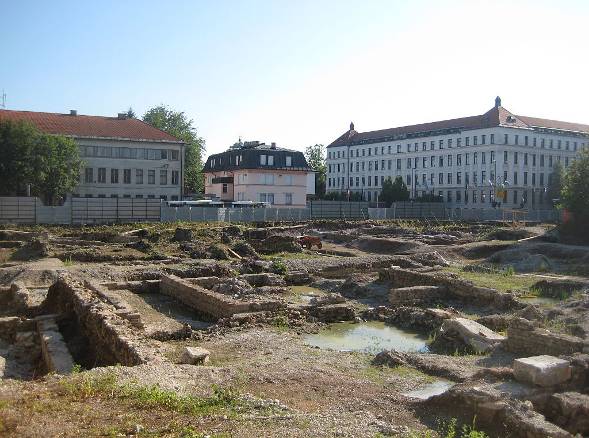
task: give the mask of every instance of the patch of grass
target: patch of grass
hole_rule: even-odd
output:
[[[451,272],[457,274],[462,278],[470,281],[478,286],[493,288],[505,292],[507,291],[522,290],[530,293],[532,287],[540,278],[530,275],[518,275],[513,271],[508,270],[509,274],[505,274],[502,272],[476,272],[464,271],[458,266],[451,266],[444,269],[448,272]]]
[[[175,392],[161,388],[157,385],[147,386],[142,386],[131,383],[119,384],[113,372],[99,376],[79,375],[67,379],[61,382],[62,387],[67,395],[77,400],[84,400],[90,398],[108,397],[127,401],[140,408],[159,408],[178,413],[196,415],[207,415],[218,412],[232,413],[241,405],[239,394],[231,388],[213,387],[213,395],[209,397],[198,397],[190,395],[181,395]]]
[[[272,261],[277,259],[288,260],[288,259],[293,260],[300,260],[318,258],[323,257],[315,254],[304,252],[281,252],[279,253],[275,253],[270,255],[266,254],[262,254],[261,257],[262,259]]]
[[[437,434],[435,436],[439,436],[441,438],[489,438],[489,436],[484,432],[477,429],[475,425],[476,416],[473,420],[472,425],[464,424],[459,428],[457,418],[453,418],[449,421],[442,421],[438,422]],[[435,433],[431,431],[422,431],[416,432],[414,431],[404,435],[405,438],[433,438]]]

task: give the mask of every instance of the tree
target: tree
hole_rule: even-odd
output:
[[[563,179],[563,167],[560,162],[556,162],[553,168],[553,171],[550,175],[549,180],[549,184],[547,190],[547,194],[548,200],[554,204],[558,204],[561,196],[562,187]]]
[[[125,113],[127,118],[136,118],[136,114],[132,108],[133,107],[129,107],[127,111]]]
[[[326,148],[321,144],[316,144],[313,146],[308,146],[306,149],[304,154],[311,169],[315,172],[315,193],[318,198],[321,198],[325,196],[326,186]]]
[[[379,199],[382,203],[383,201],[388,208],[393,202],[402,201],[407,201],[409,198],[409,192],[406,185],[401,177],[397,176],[394,183],[390,177],[386,178],[383,183],[381,193]]]
[[[78,182],[82,164],[79,155],[78,147],[72,139],[42,133],[31,124],[26,122],[2,121],[0,125],[0,178],[0,194],[13,196],[26,193],[26,186],[30,184],[32,195],[39,196],[47,203],[52,204],[74,188]]]
[[[36,154],[37,156],[35,174],[38,176],[32,180],[32,189],[34,193],[40,194],[46,204],[53,205],[62,197],[67,193],[72,191],[78,183],[82,166],[82,161],[79,156],[79,150],[78,146],[73,139],[60,136],[46,135],[42,135],[38,141]]]
[[[164,105],[160,105],[148,110],[143,116],[143,121],[174,136],[182,141],[186,143],[185,156],[184,192],[204,193],[204,180],[202,172],[203,165],[202,158],[205,151],[205,143],[204,139],[198,136],[196,128],[193,125],[193,120],[188,118],[184,112],[180,112],[174,111]]]
[[[568,168],[563,178],[563,184],[560,198],[564,207],[573,213],[576,223],[586,225],[589,221],[589,192],[587,189],[587,184],[589,180],[589,149],[583,149],[578,158],[574,160]]]

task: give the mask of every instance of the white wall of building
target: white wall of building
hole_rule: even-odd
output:
[[[80,183],[73,191],[74,195],[82,197],[159,198],[164,197],[168,200],[180,199],[182,195],[183,161],[183,145],[178,143],[100,139],[74,138],[80,148],[80,155],[84,163],[80,177]],[[166,150],[167,158],[161,158],[161,153],[156,159],[134,158],[123,158],[127,153],[141,156],[140,150]],[[103,148],[111,148],[111,156],[113,148],[128,148],[128,152],[119,153],[118,157],[95,156],[109,153]],[[111,178],[113,168],[118,171],[118,182],[114,182]],[[88,181],[86,177],[86,168],[92,169],[92,177]],[[125,170],[130,171],[130,181],[125,181]],[[163,185],[160,173],[165,173],[166,179]],[[150,180],[150,170],[156,178]],[[99,172],[105,176],[104,180],[99,177]]]
[[[242,169],[231,171],[210,172],[205,175],[205,195],[214,195],[224,200],[264,202],[270,202],[277,207],[301,207],[306,205],[306,196],[308,192],[307,180],[309,172],[279,169]],[[219,177],[233,177],[233,184],[227,184],[225,194],[223,190],[223,183],[213,184],[212,179]]]
[[[547,208],[540,203],[540,195],[549,184],[549,177],[556,162],[560,160],[564,167],[570,164],[581,148],[589,144],[587,137],[569,134],[540,133],[531,129],[497,127],[457,132],[452,134],[328,148],[327,170],[327,192],[361,192],[365,198],[374,201],[380,192],[384,178],[401,176],[415,196],[427,193],[443,196],[444,200],[455,205],[477,207],[488,207],[493,193],[488,181],[493,178],[498,183],[502,183],[505,175],[507,182],[507,205],[519,206],[524,199],[526,208]],[[507,151],[507,162],[503,159]],[[424,174],[427,185],[423,183]],[[450,155],[451,164],[447,161]],[[468,174],[468,186],[466,180]]]

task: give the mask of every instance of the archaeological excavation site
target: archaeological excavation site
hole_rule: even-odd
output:
[[[1,226],[0,235],[0,437],[128,437],[470,437],[564,438],[589,436],[589,247],[563,238],[555,224],[537,224],[515,227],[498,222],[477,223],[422,221],[323,221],[292,224],[161,223],[90,226]]]

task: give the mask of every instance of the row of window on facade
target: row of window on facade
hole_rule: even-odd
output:
[[[179,150],[175,149],[163,149],[141,148],[118,147],[100,146],[79,146],[80,150],[80,154],[82,157],[105,158],[139,159],[150,160],[162,160],[179,161]]]
[[[238,174],[236,184],[247,184],[250,180],[252,184],[271,185],[275,184],[277,179],[275,174],[268,173],[258,174],[253,173],[253,174],[244,174]],[[294,175],[282,175],[278,180],[278,185],[292,186],[294,183]],[[207,183],[212,185],[212,180],[216,177],[209,175],[207,178]]]
[[[513,145],[519,145],[537,147],[539,142],[541,148],[546,148],[547,144],[550,149],[559,149],[563,149],[563,140],[559,140],[540,138],[540,142],[536,137],[532,137],[532,144],[530,144],[530,136],[513,135]],[[378,146],[363,148],[350,148],[350,158],[375,155],[383,155],[393,153],[393,144],[386,146]],[[421,151],[432,150],[436,150],[436,140],[428,142],[415,142],[406,144],[406,152],[418,152],[421,143]],[[564,150],[577,151],[579,145],[578,141],[564,140]],[[328,159],[346,158],[345,150],[339,150],[337,151],[328,151]],[[453,139],[450,138],[445,141],[442,139],[438,140],[438,149],[450,148],[454,147]],[[472,136],[472,145],[487,145],[487,135],[481,135],[479,144],[479,136]],[[495,144],[495,134],[489,134],[489,144]],[[464,146],[471,146],[471,137],[465,137]],[[396,144],[396,153],[402,153],[403,149],[402,144]],[[456,147],[462,147],[462,138],[458,137],[455,142]],[[509,144],[510,138],[509,134],[504,134],[504,140],[503,144]],[[585,147],[586,143],[581,143],[581,147]],[[523,140],[519,139],[523,136]]]
[[[448,203],[483,204],[495,202],[506,203],[510,201],[514,204],[522,206],[531,204],[533,206],[539,204],[544,204],[550,202],[544,190],[533,190],[528,193],[527,191],[509,190],[504,191],[502,197],[496,197],[492,190],[461,190],[451,191],[437,191],[437,196]],[[381,193],[368,191],[364,193],[356,192],[363,194],[366,201],[378,201]],[[434,191],[416,191],[417,198],[428,194],[434,194]]]
[[[402,161],[405,160],[407,169],[418,168],[420,164],[422,168],[426,168],[441,167],[453,167],[453,157],[455,157],[456,166],[463,166],[463,154],[449,155],[428,156],[400,159],[396,159],[396,170],[402,169]],[[349,162],[349,172],[375,171],[379,171],[379,162],[381,171],[388,170],[392,170],[393,160],[390,159],[386,160],[377,160]],[[530,166],[535,167],[537,164],[537,154],[504,151],[503,156],[503,160],[504,164],[509,164],[509,155],[512,154],[512,164],[516,165],[520,165],[520,157],[522,157],[521,163],[525,166]],[[554,160],[560,163],[563,157],[559,156],[539,154],[539,167],[545,167],[546,161],[548,162],[548,167],[553,167]],[[464,165],[479,165],[479,153],[464,153]],[[344,163],[328,164],[328,173],[338,173],[345,172],[346,166],[345,162]],[[486,152],[480,152],[480,164],[483,165],[487,164],[487,156]],[[564,166],[568,168],[570,161],[575,158],[566,156],[564,159]],[[490,163],[495,163],[495,151],[490,151]]]
[[[540,172],[537,180],[536,173],[523,172],[521,181],[519,177],[520,172],[513,172],[513,179],[509,179],[508,171],[504,171],[502,179],[497,180],[493,171],[491,171],[487,179],[487,171],[482,171],[480,175],[476,172],[472,172],[472,179],[470,173],[464,172],[464,181],[462,172],[456,172],[455,177],[455,185],[462,185],[463,184],[476,186],[497,185],[515,185],[534,186],[538,185],[543,187],[545,184],[545,174]],[[410,186],[413,184],[428,187],[434,186],[437,180],[437,185],[454,185],[454,173],[450,172],[446,173],[439,172],[436,179],[436,173],[424,174],[421,175],[421,183],[417,174],[413,180],[411,173],[405,176],[406,185]],[[385,179],[385,175],[375,176],[349,177],[349,187],[361,187],[382,186]],[[345,188],[345,177],[338,177],[336,178],[328,178],[328,187],[334,187]],[[550,186],[552,179],[552,173],[549,173],[546,183]]]
[[[97,168],[97,179],[94,178],[94,168],[86,167],[84,171],[83,179],[83,183],[90,184],[98,183],[103,184],[107,183],[107,168]],[[122,184],[132,184],[132,169],[122,169]],[[109,180],[111,184],[119,184],[120,169],[110,168],[110,178]],[[168,185],[168,169],[160,169],[159,174],[159,185]],[[144,184],[144,169],[135,169],[135,179],[134,184]],[[152,169],[147,171],[147,184],[156,184],[156,170]],[[171,185],[179,185],[179,170],[171,170]]]
[[[257,201],[262,202],[266,202],[271,204],[275,204],[275,193],[259,193]],[[284,193],[284,205],[293,205],[293,193]],[[237,192],[237,201],[244,201],[249,200],[245,198],[245,192]]]
[[[259,157],[259,164],[262,166],[274,166],[275,159],[274,155],[266,154],[261,154]],[[223,156],[211,158],[211,167],[223,166]],[[234,155],[234,165],[239,166],[243,160],[243,155]],[[285,167],[292,167],[292,156],[288,155],[285,158]],[[231,160],[231,155],[227,160],[229,161],[228,165],[232,165]]]

